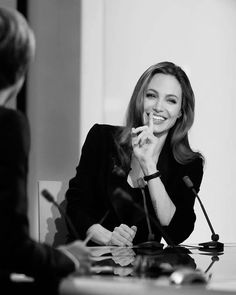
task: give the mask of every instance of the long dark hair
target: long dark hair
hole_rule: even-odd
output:
[[[135,87],[129,103],[126,115],[126,122],[125,127],[118,132],[116,140],[122,166],[125,167],[130,161],[130,157],[132,152],[131,141],[131,127],[135,128],[144,124],[143,122],[144,100],[145,94],[149,83],[155,74],[161,73],[174,76],[177,79],[181,86],[182,92],[182,102],[181,111],[182,115],[177,120],[175,124],[169,132],[170,142],[174,158],[179,164],[186,164],[192,161],[196,158],[200,157],[203,159],[201,153],[193,151],[190,146],[188,138],[188,133],[193,123],[194,119],[195,97],[189,80],[185,72],[178,66],[170,62],[162,62],[151,66],[145,71],[139,79]]]

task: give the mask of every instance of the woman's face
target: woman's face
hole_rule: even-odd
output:
[[[177,79],[173,76],[168,74],[163,74],[159,73],[154,75],[147,88],[144,98],[144,112],[143,117],[144,121],[144,125],[148,125],[148,117],[150,112],[153,112],[153,124],[154,134],[159,134],[168,133],[171,127],[173,127],[176,121],[181,115],[182,95],[182,91],[181,86]]]

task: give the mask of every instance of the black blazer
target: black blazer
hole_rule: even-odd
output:
[[[28,165],[29,141],[29,128],[27,120],[20,112],[0,107],[0,136],[1,140],[0,147],[0,235],[1,239],[0,248],[0,278],[12,272],[18,273],[22,273],[35,278],[59,278],[67,275],[75,269],[72,261],[65,255],[61,252],[45,244],[41,244],[31,239],[29,235],[29,225],[27,215],[27,179]]]
[[[120,173],[119,168],[119,160],[117,146],[115,143],[115,135],[119,127],[107,125],[100,125],[96,124],[90,130],[83,146],[80,160],[76,170],[76,176],[69,181],[69,187],[66,193],[67,205],[67,213],[76,227],[82,239],[85,238],[87,229],[94,223],[98,223],[108,210],[108,215],[104,221],[103,226],[112,231],[114,227],[124,223],[130,226],[137,225],[138,229],[134,242],[137,243],[147,241],[148,230],[146,220],[144,214],[133,206],[126,202],[120,201],[116,195],[114,198],[114,192],[118,186],[131,195],[135,202],[143,206],[143,201],[141,192],[139,188],[131,188],[127,182],[127,177],[130,169],[126,169],[125,173]],[[179,244],[189,237],[194,228],[195,219],[194,206],[195,197],[186,187],[182,179],[185,174],[189,176],[195,185],[196,190],[199,191],[200,186],[203,174],[203,163],[201,158],[198,158],[188,165],[182,165],[176,162],[172,154],[170,147],[169,140],[167,139],[161,153],[157,166],[161,173],[161,179],[169,195],[176,207],[176,211],[169,225],[163,228],[174,243]],[[148,187],[145,190],[147,198],[149,211],[153,218],[157,219],[149,196]],[[155,234],[155,240],[160,241],[162,234],[155,224],[152,222],[152,229]],[[74,238],[71,233],[69,240],[73,240]]]

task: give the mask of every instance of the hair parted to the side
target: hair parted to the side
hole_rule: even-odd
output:
[[[18,80],[24,76],[28,68],[30,62],[34,56],[35,52],[35,38],[34,34],[32,30],[29,26],[23,15],[16,10],[9,8],[4,7],[0,7],[0,90],[4,89],[15,84]]]
[[[195,97],[189,80],[185,72],[178,66],[171,62],[164,61],[151,66],[145,71],[139,79],[135,87],[128,106],[126,116],[126,127],[117,135],[117,146],[120,146],[120,152],[122,158],[122,162],[126,162],[130,160],[131,144],[131,129],[143,125],[144,98],[149,83],[155,74],[161,73],[174,76],[180,84],[182,91],[182,104],[181,111],[182,115],[177,120],[175,124],[169,132],[171,146],[173,155],[177,162],[184,164],[188,163],[199,157],[204,158],[199,152],[195,152],[191,149],[188,138],[188,133],[194,121]]]

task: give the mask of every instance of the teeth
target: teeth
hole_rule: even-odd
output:
[[[163,117],[159,116],[153,115],[153,119],[157,120],[161,120],[164,121],[165,119]]]

